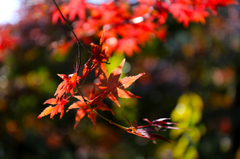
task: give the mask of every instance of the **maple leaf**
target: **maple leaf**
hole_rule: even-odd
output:
[[[124,89],[128,88],[130,85],[143,75],[146,73],[141,73],[135,76],[124,77],[124,78],[119,80],[120,77],[122,73],[122,69],[125,62],[125,59],[123,59],[123,60],[119,66],[113,70],[108,79],[107,78],[107,74],[104,72],[102,72],[99,76],[100,82],[102,83],[98,84],[94,83],[92,84],[94,85],[103,92],[102,99],[106,97],[107,96],[120,107],[120,105],[117,99],[118,96],[122,98],[141,98],[138,96],[133,95],[130,91],[124,90]]]
[[[64,17],[68,17],[66,16],[69,15],[69,19],[70,21],[74,21],[76,16],[80,17],[79,18],[79,19],[84,20],[86,17],[86,7],[85,0],[71,0],[69,4],[65,5],[65,4],[60,7],[61,9],[61,11],[64,16]],[[54,12],[52,18],[52,23],[55,24],[59,20],[57,19],[61,19],[61,21],[64,25],[65,23],[58,10],[57,10],[55,11]]]
[[[114,116],[114,114],[112,110],[113,109],[111,109],[105,104],[100,100],[96,100],[99,95],[99,93],[98,95],[95,91],[95,87],[94,86],[89,96],[89,104],[92,105],[97,105],[96,108],[97,109],[104,111],[110,111]]]
[[[64,93],[71,93],[72,96],[74,96],[73,88],[77,85],[76,84],[80,78],[80,77],[77,76],[77,73],[74,73],[70,75],[61,74],[57,74],[59,77],[63,79],[63,81],[59,84],[55,93],[54,96],[56,96],[60,98]]]
[[[69,19],[70,21],[74,21],[76,16],[76,14],[79,18],[80,19],[85,19],[86,17],[86,12],[85,14],[86,7],[85,0],[78,0],[76,1],[71,1],[68,6],[69,8]]]
[[[51,106],[48,107],[43,110],[38,117],[39,118],[41,118],[47,115],[51,114],[50,117],[52,119],[54,115],[58,114],[56,113],[61,113],[60,118],[62,118],[64,111],[64,105],[68,102],[70,101],[66,99],[65,98],[64,100],[65,96],[63,96],[62,99],[61,99],[57,97],[57,99],[53,98],[49,99],[43,103],[46,104],[57,105],[53,107]]]
[[[172,13],[173,17],[177,19],[179,21],[177,22],[182,22],[185,27],[188,27],[189,21],[190,20],[189,17],[191,14],[190,10],[189,12],[188,4],[178,3],[173,3],[175,4],[171,4],[169,8],[169,12]]]
[[[209,13],[206,11],[200,8],[199,8],[195,10],[194,10],[191,15],[190,18],[190,20],[197,23],[198,22],[202,22],[200,23],[205,24],[206,23],[205,18],[209,16]]]
[[[135,38],[124,38],[120,40],[119,39],[117,51],[120,52],[125,52],[127,56],[131,57],[133,54],[133,52],[137,52],[136,53],[140,52],[140,48],[138,47],[137,42]]]
[[[55,10],[52,15],[52,23],[55,24],[58,22],[58,19],[61,19],[61,23],[64,24],[65,24],[65,22],[63,18],[62,19],[61,15],[58,10]],[[64,4],[60,7],[58,8],[60,8],[62,13],[64,17],[66,17],[69,11],[67,7],[66,9]]]
[[[133,125],[133,127],[130,122],[123,113],[124,118],[127,120],[127,121],[130,127],[130,128],[125,129],[127,132],[141,137],[149,139],[153,141],[153,143],[156,143],[155,138],[160,139],[166,141],[170,143],[170,141],[161,136],[161,135],[149,133],[149,131],[151,132],[166,131],[161,129],[161,128],[170,129],[180,129],[177,127],[167,126],[170,125],[174,125],[172,124],[178,125],[177,123],[167,122],[164,120],[170,120],[170,118],[162,118],[155,120],[151,122],[147,119],[146,118],[142,120],[149,122],[149,125],[139,126],[137,124],[134,120]]]
[[[140,129],[136,129],[136,131],[132,131],[131,133],[138,136],[152,140],[155,144],[156,143],[155,138],[166,141],[170,143],[171,143],[171,142],[160,135],[156,134],[149,133],[149,131],[155,131],[154,129],[148,128],[142,128]]]
[[[89,70],[89,72],[93,70],[94,68],[98,68],[96,70],[96,77],[99,71],[100,68],[103,71],[107,70],[106,69],[103,63],[107,63],[108,61],[109,56],[106,54],[106,50],[102,47],[104,39],[104,32],[105,32],[104,30],[100,39],[100,45],[96,45],[92,43],[90,44],[92,47],[92,51],[91,53],[92,55],[85,65],[87,68],[87,64],[91,62],[92,62],[92,64]]]
[[[166,120],[170,120],[172,118],[161,118],[154,120],[151,122],[146,118],[143,119],[143,120],[148,122],[150,125],[147,126],[151,126],[154,127],[156,131],[158,131],[162,128],[169,129],[180,129],[177,127],[167,126],[170,125],[179,125],[176,123],[164,121]]]
[[[82,96],[75,96],[79,101],[74,103],[69,107],[67,111],[70,111],[68,110],[78,108],[78,110],[76,114],[75,121],[74,130],[78,124],[83,117],[84,117],[86,113],[88,114],[88,118],[91,120],[94,125],[94,129],[96,130],[96,117],[97,117],[96,113],[92,112],[92,111],[88,106],[89,104],[90,108],[92,105],[98,105],[94,108],[91,108],[96,111],[97,109],[100,110],[105,111],[109,111],[114,115],[113,111],[105,104],[101,101],[92,100],[93,96],[94,98],[95,89],[94,87],[89,97],[89,100],[87,97],[83,97],[86,99],[84,100]],[[86,101],[88,104],[88,105],[85,103]]]
[[[67,112],[71,109],[78,108],[75,119],[75,122],[74,129],[76,129],[76,127],[80,121],[85,115],[86,113],[90,113],[91,111],[90,107],[89,109],[88,107],[84,101],[81,96],[74,96],[80,100],[81,101],[73,103],[70,107],[69,105],[69,107],[67,111]],[[93,118],[91,120],[93,123],[95,128],[95,126],[96,120],[92,120]]]

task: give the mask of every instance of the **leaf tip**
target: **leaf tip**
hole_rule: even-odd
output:
[[[121,67],[123,67],[124,63],[125,65],[126,58],[124,58],[121,63],[120,66]]]
[[[50,120],[51,118],[53,121],[53,116],[55,116],[51,114],[50,116]]]

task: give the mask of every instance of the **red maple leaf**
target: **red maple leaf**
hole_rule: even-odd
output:
[[[60,74],[57,75],[63,79],[63,80],[58,86],[56,91],[54,95],[60,98],[64,93],[71,93],[72,96],[74,96],[73,88],[77,85],[76,84],[80,78],[80,77],[77,76],[77,73],[74,73],[70,75]]]
[[[104,36],[104,32],[105,32],[104,30],[100,39],[100,45],[96,45],[92,43],[90,44],[92,47],[92,53],[91,51],[92,56],[89,59],[84,66],[84,72],[81,78],[83,78],[87,76],[89,72],[91,72],[95,67],[96,69],[96,74],[95,72],[96,77],[97,75],[100,69],[101,70],[105,72],[106,69],[105,68],[104,63],[107,63],[108,61],[109,56],[106,54],[106,50],[101,46],[103,46]],[[87,63],[88,65],[91,61],[92,64],[89,69],[87,65]]]
[[[95,86],[102,91],[101,99],[105,98],[107,96],[120,107],[120,105],[117,99],[118,96],[122,98],[141,98],[138,96],[133,95],[130,91],[124,90],[124,89],[128,88],[130,85],[143,75],[145,74],[143,73],[141,73],[135,76],[124,77],[124,78],[119,80],[120,77],[122,73],[122,68],[125,62],[125,59],[123,59],[123,60],[119,66],[113,70],[113,71],[107,79],[107,75],[105,72],[101,72],[101,73],[99,76],[100,82],[102,83],[98,84],[94,83]],[[100,99],[95,99],[98,100]]]
[[[135,52],[137,53],[140,52],[140,49],[135,38],[122,38],[124,39],[120,39],[118,42],[118,46],[117,51],[121,53],[125,52],[127,56],[132,56],[134,51]]]
[[[178,22],[182,22],[185,27],[187,27],[189,23],[189,19],[190,21],[189,17],[191,14],[191,12],[189,10],[188,4],[184,4],[179,2],[175,3],[174,3],[169,6],[169,11],[173,16],[173,17],[177,19]]]
[[[177,127],[167,126],[170,125],[178,125],[177,123],[167,122],[164,120],[170,120],[170,118],[162,118],[155,120],[151,122],[147,119],[146,118],[144,119],[143,120],[148,122],[149,124],[150,125],[138,126],[135,120],[133,123],[133,127],[130,122],[123,113],[124,118],[127,120],[127,121],[130,127],[131,128],[123,129],[125,130],[129,133],[145,138],[152,140],[155,144],[156,143],[155,138],[166,141],[170,143],[170,141],[161,136],[161,135],[149,133],[149,132],[153,132],[164,131],[165,128],[166,129],[180,129]],[[162,129],[163,127],[164,129]]]
[[[78,16],[80,20],[81,19],[82,20],[86,18],[86,7],[85,0],[79,0],[75,1],[77,0],[73,1],[75,0],[71,1],[67,7],[69,8],[69,20],[71,21],[75,20],[75,17]]]
[[[67,111],[69,111],[71,109],[78,108],[78,110],[75,119],[75,121],[74,130],[78,124],[83,117],[84,117],[86,113],[88,114],[88,118],[91,120],[94,125],[94,129],[96,130],[96,117],[97,117],[96,113],[92,112],[92,111],[89,107],[89,106],[92,107],[94,105],[98,105],[94,108],[91,108],[96,111],[98,109],[104,111],[109,111],[113,114],[114,114],[113,112],[107,105],[100,101],[92,100],[93,96],[94,97],[95,90],[94,88],[90,95],[89,100],[86,96],[85,98],[84,96],[85,100],[81,97],[83,96],[75,96],[79,101],[74,103],[69,107]],[[86,103],[87,101],[87,105]]]
[[[61,23],[64,24],[65,24],[65,22],[63,18],[62,19],[61,15],[58,10],[55,10],[52,15],[52,23],[55,24],[58,22],[58,19],[61,19]],[[65,5],[61,5],[63,6],[59,7],[64,17],[67,17],[68,12],[68,8],[65,8]]]
[[[84,101],[81,96],[74,96],[80,100],[81,101],[73,103],[68,109],[67,112],[71,109],[78,108],[78,110],[76,114],[75,121],[74,129],[76,129],[76,127],[80,121],[85,115],[86,113],[90,114],[92,112],[90,108],[88,108],[88,107]],[[96,120],[93,120],[93,115],[89,116],[91,117],[91,121],[93,122],[95,128],[96,126]]]
[[[43,103],[46,104],[57,105],[53,107],[51,106],[48,107],[43,110],[38,117],[38,118],[42,118],[42,117],[50,114],[51,112],[50,118],[52,119],[54,115],[58,114],[56,113],[61,113],[60,118],[62,118],[64,111],[64,105],[68,102],[70,101],[66,99],[63,99],[66,97],[64,96],[63,95],[62,99],[61,99],[57,97],[57,99],[53,98],[49,99]]]
[[[59,8],[61,8],[61,11],[65,18],[68,14],[69,15],[69,19],[70,21],[74,21],[77,15],[80,18],[78,19],[84,20],[86,17],[86,7],[85,0],[73,0],[71,1],[70,2],[70,3],[66,5],[63,5]],[[54,12],[52,18],[52,23],[54,24],[59,20],[57,19],[61,19],[61,22],[64,23],[65,23],[60,14],[58,10],[57,10],[55,11]]]
[[[209,13],[206,11],[200,8],[199,8],[195,10],[194,9],[190,17],[190,20],[193,22],[197,22],[195,23],[202,22],[200,23],[205,24],[206,20],[205,22],[205,18],[209,16]]]

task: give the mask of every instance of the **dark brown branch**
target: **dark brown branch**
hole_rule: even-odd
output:
[[[52,0],[57,8],[61,16],[67,25],[68,27],[71,31],[77,41],[78,49],[78,59],[79,61],[77,69],[77,72],[78,74],[81,66],[81,49],[80,45],[88,52],[91,54],[91,52],[87,50],[83,44],[77,37],[71,26],[70,26],[68,22],[62,13],[55,0]]]

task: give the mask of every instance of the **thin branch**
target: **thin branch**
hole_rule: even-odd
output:
[[[89,52],[85,47],[83,44],[77,37],[71,26],[69,24],[65,17],[63,15],[55,0],[52,0],[57,8],[61,16],[71,31],[77,41],[78,49],[78,56],[79,62],[77,70],[77,74],[79,72],[81,64],[81,50],[80,46],[81,44],[83,48],[87,50],[87,52]],[[126,131],[127,131],[130,129],[128,128],[113,122],[100,114],[89,105],[87,101],[84,97],[79,88],[77,87],[79,93],[83,99],[85,103],[91,111],[103,119],[107,121],[111,124],[116,126]],[[91,55],[91,52],[90,53]]]
[[[61,11],[60,10],[60,9],[57,4],[55,0],[52,0],[57,8],[60,14],[69,28],[73,34],[77,41],[78,42],[80,42],[77,37],[75,33],[71,27],[66,19],[63,15]]]
[[[61,16],[67,25],[68,27],[71,31],[77,41],[78,49],[78,57],[79,61],[77,70],[77,74],[79,72],[81,65],[81,49],[80,45],[88,52],[91,54],[91,52],[85,48],[85,46],[83,44],[77,37],[71,26],[70,26],[68,22],[62,13],[55,0],[52,0],[57,8]]]

